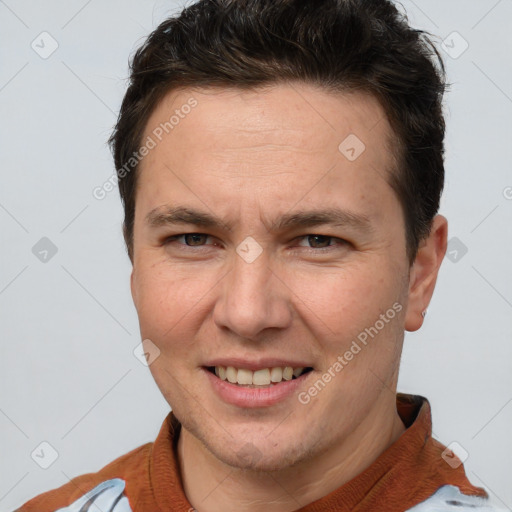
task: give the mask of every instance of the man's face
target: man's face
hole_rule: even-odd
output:
[[[387,181],[393,162],[390,145],[391,129],[377,100],[363,93],[334,95],[306,85],[281,85],[263,90],[184,90],[168,94],[149,118],[143,141],[149,136],[157,143],[140,164],[136,203],[132,292],[140,322],[142,338],[151,340],[161,353],[149,367],[158,385],[182,425],[218,459],[236,467],[252,467],[265,470],[283,468],[311,458],[342,442],[393,403],[407,307],[409,266],[406,254],[404,218],[398,199]],[[227,366],[227,379],[265,383],[260,386],[244,386],[221,379]],[[291,381],[286,367],[312,369]],[[207,216],[218,220],[218,225],[204,221]],[[166,134],[162,127],[174,115]],[[282,381],[268,385],[270,377]]]

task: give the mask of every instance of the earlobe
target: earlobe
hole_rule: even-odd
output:
[[[433,221],[430,235],[422,241],[419,248],[410,273],[408,304],[405,322],[405,327],[407,331],[415,331],[419,329],[423,323],[426,314],[426,310],[432,297],[440,267],[446,253],[448,224],[446,218],[437,214]]]

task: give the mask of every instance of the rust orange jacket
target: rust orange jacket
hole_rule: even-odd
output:
[[[491,511],[496,510],[489,505],[485,491],[470,484],[459,460],[441,444],[432,438],[431,412],[428,400],[418,396],[397,394],[397,409],[407,429],[401,437],[383,453],[363,472],[331,493],[298,510],[302,512],[330,512],[334,511],[353,512],[438,512]],[[139,447],[113,461],[98,472],[78,476],[63,486],[35,497],[19,508],[16,512],[134,512],[194,512],[184,492],[180,477],[176,449],[181,426],[171,412],[164,421],[156,440]]]

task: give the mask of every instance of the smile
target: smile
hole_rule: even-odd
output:
[[[312,367],[300,367],[294,368],[289,366],[265,368],[254,371],[242,368],[236,368],[232,366],[217,366],[206,368],[222,380],[239,386],[257,388],[271,387],[284,381],[290,381],[298,378],[302,375],[312,370]]]
[[[285,401],[294,396],[307,385],[306,381],[313,375],[313,368],[305,366],[275,366],[271,363],[266,368],[259,365],[252,370],[245,368],[238,368],[234,366],[224,366],[217,363],[213,366],[203,366],[202,369],[214,394],[224,402],[243,409],[256,408],[266,408]]]

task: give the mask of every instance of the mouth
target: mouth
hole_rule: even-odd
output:
[[[257,388],[261,389],[274,387],[284,382],[295,380],[312,371],[313,367],[293,367],[289,366],[264,368],[254,371],[243,368],[236,368],[232,366],[209,366],[203,368],[221,380],[242,388]]]

